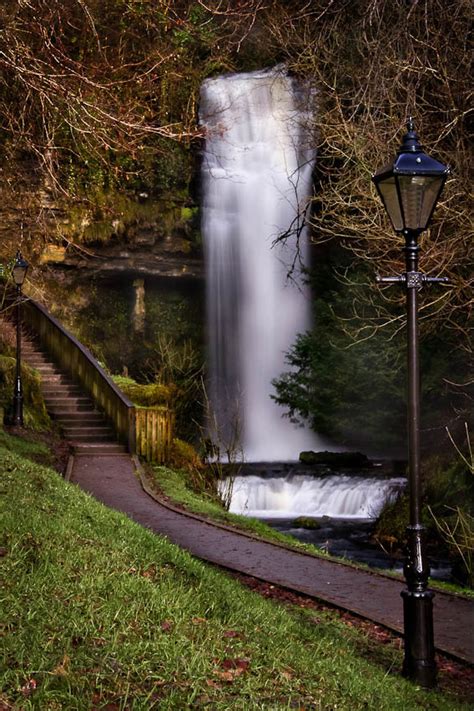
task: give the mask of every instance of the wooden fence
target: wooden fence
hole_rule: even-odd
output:
[[[166,462],[173,436],[174,417],[171,411],[166,408],[138,408],[130,401],[98,363],[87,348],[65,329],[63,325],[48,312],[44,306],[32,299],[25,299],[22,304],[22,322],[37,334],[41,343],[59,365],[75,380],[79,382],[112,423],[119,440],[126,444],[129,452],[143,456],[147,461]]]
[[[160,408],[144,408],[136,407],[135,412],[135,431],[136,453],[151,462],[164,463],[167,461],[173,437],[174,423],[174,413],[169,409],[164,407]]]

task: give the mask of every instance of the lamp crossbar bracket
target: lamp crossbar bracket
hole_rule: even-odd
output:
[[[383,277],[378,275],[376,277],[376,283],[400,283],[405,284],[407,289],[421,289],[425,283],[449,283],[449,279],[446,277],[430,277],[418,271],[408,271],[400,275]]]

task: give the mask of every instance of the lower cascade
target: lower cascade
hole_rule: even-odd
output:
[[[322,445],[311,432],[294,426],[271,397],[272,382],[285,368],[284,356],[297,335],[310,327],[310,298],[302,279],[301,264],[306,258],[305,215],[311,191],[311,176],[315,157],[310,127],[313,115],[314,91],[286,73],[282,67],[257,72],[222,76],[204,81],[201,92],[200,118],[206,137],[202,168],[202,223],[207,275],[207,327],[209,350],[208,384],[211,409],[210,437],[220,448],[220,454],[242,452],[246,461],[295,461],[302,449],[317,449]],[[283,234],[287,235],[283,241],[275,242]]]
[[[295,518],[299,516],[321,517],[325,516],[343,519],[359,519],[368,520],[376,518],[387,500],[392,500],[406,484],[406,479],[402,478],[376,479],[359,476],[335,475],[317,477],[299,474],[284,477],[236,476],[232,483],[228,481],[226,485],[232,487],[230,511],[258,518]]]

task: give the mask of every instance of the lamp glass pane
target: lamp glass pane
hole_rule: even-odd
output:
[[[21,286],[25,279],[28,267],[27,262],[20,262],[15,264],[12,269],[12,273],[14,281],[17,286]]]
[[[401,231],[403,228],[403,220],[398,197],[395,177],[392,175],[375,184],[379,192],[386,210],[392,223],[393,227],[395,231]]]
[[[23,282],[24,276],[24,269],[22,268],[14,267],[12,271],[15,284],[20,286]]]
[[[444,180],[443,176],[414,176],[399,175],[397,178],[399,186],[404,221],[406,229],[411,229],[422,230],[426,228],[442,187]]]

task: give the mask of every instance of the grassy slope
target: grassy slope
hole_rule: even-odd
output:
[[[97,709],[101,708],[132,709],[184,709],[193,707],[219,709],[282,709],[299,707],[319,709],[404,709],[461,709],[469,707],[446,695],[422,692],[389,670],[401,668],[400,652],[383,648],[375,661],[368,642],[359,632],[344,625],[330,614],[309,612],[286,610],[244,589],[238,583],[120,515],[103,507],[72,485],[66,484],[56,473],[15,452],[10,439],[10,449],[0,446],[4,585],[0,615],[4,623],[1,707],[20,709]]]

